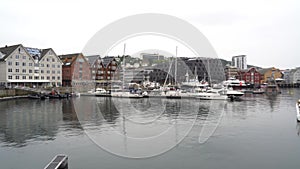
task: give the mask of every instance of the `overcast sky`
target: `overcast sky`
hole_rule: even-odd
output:
[[[234,55],[238,55],[243,54],[247,55],[248,63],[264,67],[274,66],[280,68],[292,68],[300,66],[300,31],[300,1],[294,0],[251,0],[247,1],[239,0],[219,0],[191,1],[187,0],[175,2],[172,0],[168,1],[158,0],[145,1],[139,0],[114,0],[96,1],[86,0],[82,1],[64,0],[50,0],[52,1],[30,0],[21,1],[14,0],[0,1],[0,19],[1,23],[0,40],[0,46],[11,45],[22,43],[25,46],[41,48],[53,48],[57,54],[63,54],[81,52],[84,46],[91,37],[99,30],[108,24],[126,16],[143,13],[159,13],[172,15],[185,20],[197,27],[208,39],[215,49],[219,57],[228,60]]]

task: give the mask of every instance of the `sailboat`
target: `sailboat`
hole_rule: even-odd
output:
[[[174,73],[174,77],[175,85],[173,86],[166,86],[166,83],[168,79],[172,66],[173,61],[173,57],[169,68],[169,70],[163,86],[163,90],[160,95],[163,97],[165,97],[171,99],[181,99],[181,90],[177,88],[177,45],[176,47],[176,52],[175,63],[174,67],[175,67]]]
[[[125,91],[125,86],[124,88],[125,84],[124,85],[125,81],[125,56],[126,44],[124,44],[123,59],[123,80],[122,89],[120,90],[115,91],[111,92],[111,96],[113,97],[128,98],[143,98],[144,96],[143,92],[135,92]]]

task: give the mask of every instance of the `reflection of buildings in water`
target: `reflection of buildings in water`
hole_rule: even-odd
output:
[[[0,115],[0,132],[3,133],[0,139],[4,142],[13,146],[21,147],[26,145],[29,141],[48,140],[52,140],[55,138],[58,128],[58,122],[62,120],[61,111],[61,103],[54,100],[45,101],[37,100],[15,100],[5,101],[0,103],[1,110]]]
[[[300,136],[300,123],[298,121],[296,127],[297,133],[297,135]]]
[[[150,102],[150,98],[146,98],[144,99],[132,99],[131,98],[130,103],[135,109],[140,111],[143,112],[147,111],[151,106],[151,103],[152,99]]]
[[[277,95],[267,95],[267,101],[268,99],[270,104],[271,110],[272,113],[274,110],[274,106],[277,99]]]
[[[99,109],[100,110],[103,117],[107,122],[111,123],[115,123],[117,118],[120,116],[120,112],[117,109],[114,104],[115,104],[112,100],[112,98],[108,97],[104,97],[103,100],[102,100],[98,103]]]
[[[78,119],[75,109],[74,104],[72,99],[63,99],[62,102],[62,107],[63,121],[65,122],[69,122],[67,124],[68,129],[70,128],[74,129],[78,129],[82,130],[82,127]],[[88,106],[87,109],[89,109]]]
[[[174,118],[177,118],[181,110],[181,104],[182,102],[181,101],[183,100],[179,99],[179,100],[177,99],[173,100],[167,99],[164,101],[165,109],[165,114],[166,114]]]

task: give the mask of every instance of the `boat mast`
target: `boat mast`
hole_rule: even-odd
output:
[[[175,83],[175,87],[177,84],[177,52],[178,48],[176,45],[176,52],[175,65],[175,70],[174,74],[175,78],[174,77]]]
[[[123,80],[122,89],[124,92],[124,86],[125,84],[124,85],[125,81],[125,64],[126,66],[125,61],[125,57],[126,47],[126,43],[124,43],[123,54]]]
[[[170,64],[168,72],[165,80],[164,83],[163,87],[165,87],[168,77],[170,73],[173,61],[173,59],[172,59]]]
[[[211,86],[211,75],[209,62],[209,58],[207,58],[208,70],[209,82],[209,86]]]

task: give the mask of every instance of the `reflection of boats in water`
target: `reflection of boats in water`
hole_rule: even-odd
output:
[[[300,100],[298,100],[298,102],[296,104],[297,120],[299,123],[300,121],[300,115],[299,111],[300,107]]]
[[[260,89],[259,90],[255,90],[251,93],[256,94],[264,94],[266,92]]]

